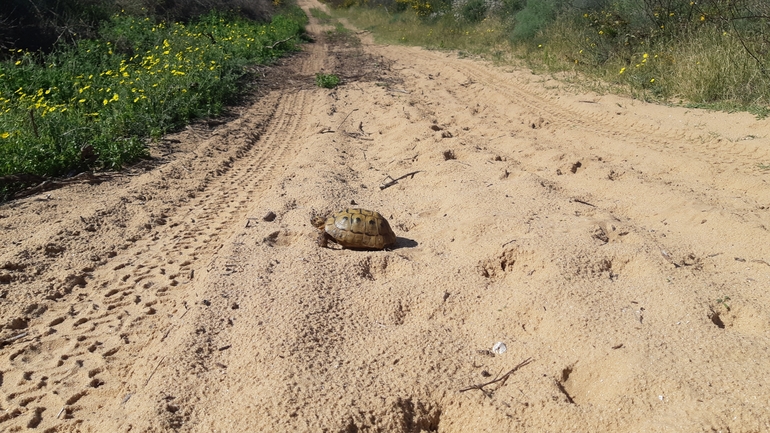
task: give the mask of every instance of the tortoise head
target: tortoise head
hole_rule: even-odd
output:
[[[311,218],[311,224],[317,228],[319,229],[323,229],[325,225],[326,221],[326,218],[319,216],[316,215]]]

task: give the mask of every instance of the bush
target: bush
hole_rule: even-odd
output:
[[[103,2],[96,0],[4,0],[9,3],[0,13],[0,47],[5,54],[11,49],[19,48],[27,50],[50,50],[54,43],[60,40],[71,41],[78,37],[95,37],[100,22],[108,19],[116,10],[115,6],[109,2]]]
[[[460,16],[463,20],[467,22],[474,23],[480,21],[485,18],[488,8],[485,0],[467,0],[461,7],[459,12]]]
[[[502,18],[514,17],[516,13],[523,9],[526,4],[526,0],[502,0],[499,11]]]
[[[273,2],[265,0],[260,1],[256,0],[166,0],[158,3],[154,8],[152,7],[155,3],[149,0],[142,0],[147,3],[143,6],[154,14],[164,18],[168,21],[180,21],[187,22],[195,18],[209,13],[215,11],[222,13],[233,13],[255,21],[267,21],[274,10],[274,5],[278,5],[282,4],[282,0],[273,0]]]
[[[556,16],[557,6],[557,0],[528,0],[525,8],[515,14],[515,25],[511,36],[515,40],[522,40],[534,38],[538,31],[554,20]]]
[[[338,76],[333,74],[329,74],[317,73],[315,77],[316,86],[324,88],[330,88],[328,89],[335,88],[339,84],[340,80]]]

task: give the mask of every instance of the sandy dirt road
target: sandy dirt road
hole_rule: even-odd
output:
[[[155,160],[101,183],[74,185],[0,205],[0,431],[91,432],[289,432],[709,431],[770,432],[770,122],[749,116],[651,105],[622,97],[575,93],[549,78],[443,53],[375,44],[362,32],[363,45],[329,38],[315,20],[308,29],[317,39],[300,54],[269,70],[257,98],[220,122],[201,123],[169,137],[153,149]],[[319,248],[309,218],[355,205],[378,210],[388,218],[399,238],[395,248],[374,252]],[[313,86],[315,72],[339,73],[345,84],[332,91]],[[505,353],[492,352],[497,341],[506,344]],[[322,7],[313,0],[302,0],[303,8]]]

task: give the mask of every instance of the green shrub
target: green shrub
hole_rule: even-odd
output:
[[[485,0],[468,0],[461,8],[460,14],[463,19],[468,22],[473,23],[480,21],[485,18],[488,9]]]
[[[557,6],[557,0],[528,0],[525,8],[515,14],[515,26],[511,35],[514,40],[524,40],[534,38],[538,31],[554,20],[556,16]]]
[[[315,82],[318,87],[327,88],[335,88],[339,84],[340,80],[337,75],[331,74],[317,73],[315,77]]]
[[[514,15],[524,8],[526,4],[526,0],[502,0],[500,10],[500,16],[505,19],[516,16]]]

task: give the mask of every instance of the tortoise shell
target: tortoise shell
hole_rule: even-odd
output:
[[[396,242],[396,236],[385,218],[377,212],[359,208],[349,208],[325,219],[321,217],[313,218],[312,224],[323,231],[319,242],[322,246],[326,246],[326,242],[330,239],[344,247],[349,248],[381,249]]]

